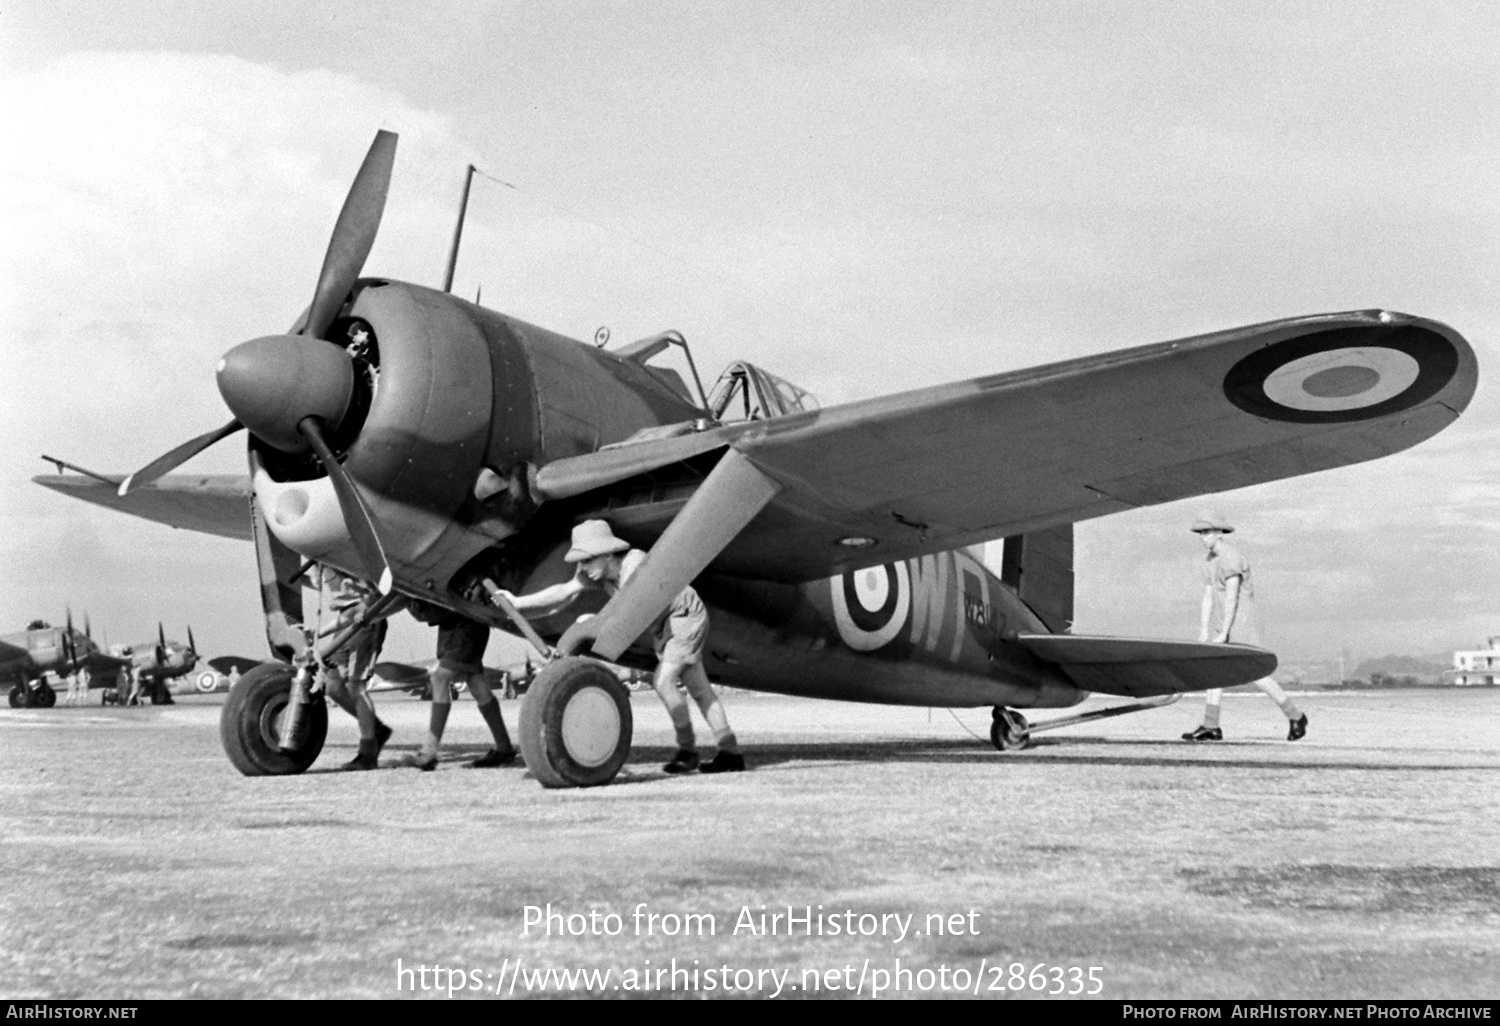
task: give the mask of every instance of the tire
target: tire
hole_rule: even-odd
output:
[[[9,693],[9,704],[11,708],[27,708],[31,706],[29,689],[25,683],[21,683],[12,687]]]
[[[588,659],[572,657],[551,663],[538,673],[521,705],[519,745],[527,767],[545,788],[584,787],[606,784],[615,777],[628,756],[634,728],[628,692],[608,669]]]
[[[327,730],[327,705],[321,698],[315,698],[305,710],[305,741],[299,749],[288,752],[278,748],[280,719],[290,696],[293,667],[282,663],[263,663],[244,674],[231,690],[221,711],[220,732],[222,744],[232,764],[245,776],[301,774],[315,761],[323,746]]]
[[[33,697],[34,704],[39,708],[50,708],[55,707],[57,699],[56,690],[50,686],[47,682],[43,681],[39,685]]]
[[[1015,751],[1027,748],[1030,744],[1030,727],[1024,716],[1017,712],[997,706],[994,711],[991,732],[991,742],[998,751]]]

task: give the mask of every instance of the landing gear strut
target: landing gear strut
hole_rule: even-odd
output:
[[[990,735],[992,743],[998,751],[1014,751],[1024,749],[1030,745],[1031,737],[1031,728],[1025,717],[1019,713],[996,705],[993,711],[993,720]]]
[[[246,776],[301,774],[314,762],[323,747],[327,730],[327,707],[321,694],[312,697],[302,706],[295,747],[290,750],[281,748],[283,732],[288,726],[294,667],[281,663],[263,663],[244,674],[231,690],[221,712],[220,730],[222,743],[232,764]]]

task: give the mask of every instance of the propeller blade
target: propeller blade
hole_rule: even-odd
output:
[[[388,560],[370,514],[352,478],[336,458],[324,439],[320,422],[315,417],[307,417],[299,425],[329,477],[335,489],[346,525],[356,549],[370,576],[378,580],[380,593],[388,595],[394,583]]]
[[[397,134],[382,130],[377,134],[349,191],[331,237],[302,334],[322,338],[359,276],[376,236],[382,216],[394,162]]]
[[[118,495],[124,497],[135,489],[153,481],[174,469],[208,447],[242,429],[243,425],[236,418],[225,425],[182,444],[128,476],[119,484]]]
[[[85,635],[88,640],[92,640],[90,619],[86,612],[85,619]]]
[[[189,651],[195,658],[197,654],[196,646],[192,631],[190,624],[187,628],[187,632]]]

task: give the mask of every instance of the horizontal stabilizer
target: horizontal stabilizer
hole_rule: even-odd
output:
[[[1022,634],[1015,640],[1038,658],[1056,664],[1078,686],[1087,691],[1131,697],[1147,697],[1238,686],[1272,674],[1278,662],[1273,653],[1252,646],[1093,636]]]

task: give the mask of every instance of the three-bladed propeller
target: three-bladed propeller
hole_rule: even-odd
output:
[[[63,642],[64,654],[71,672],[75,674],[78,670],[78,659],[76,647],[73,637],[74,631],[70,606],[66,612],[66,625],[63,634]]]
[[[337,430],[349,408],[353,392],[353,366],[347,351],[322,341],[358,279],[379,230],[393,168],[397,135],[379,130],[349,190],[330,239],[311,303],[297,334],[265,336],[234,347],[220,363],[217,378],[222,397],[236,417],[227,424],[182,444],[123,479],[118,490],[121,497],[167,473],[205,449],[244,428],[267,445],[291,453],[313,451],[334,487],[349,535],[370,577],[379,580],[382,592],[388,592],[393,581],[390,568],[373,519],[353,480],[327,444],[323,433]]]

